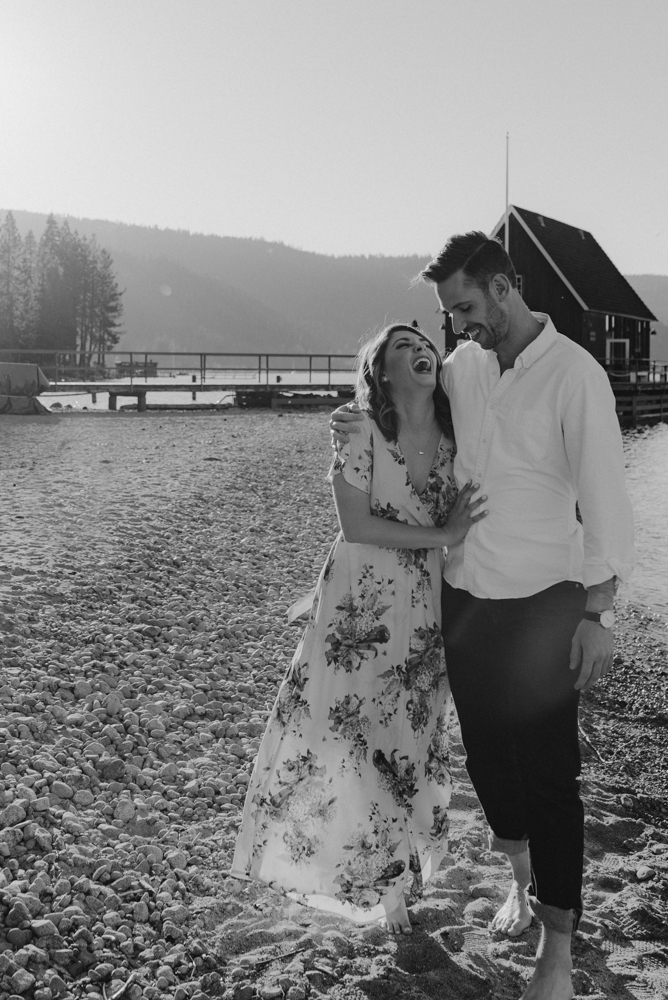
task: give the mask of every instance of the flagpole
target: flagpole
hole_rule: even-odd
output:
[[[507,131],[506,136],[506,171],[505,194],[505,213],[504,236],[504,244],[506,253],[509,253],[509,134]]]

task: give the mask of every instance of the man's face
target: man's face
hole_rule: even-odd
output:
[[[443,312],[451,315],[454,329],[457,336],[467,336],[485,350],[495,350],[508,336],[509,322],[507,314],[497,299],[493,284],[487,292],[469,281],[462,271],[458,271],[436,287],[436,293]]]

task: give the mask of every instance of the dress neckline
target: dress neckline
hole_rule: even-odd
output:
[[[396,447],[405,465],[407,478],[410,484],[411,489],[419,499],[425,494],[428,488],[430,480],[438,460],[443,446],[444,438],[444,434],[442,430],[435,453],[427,477],[424,489],[419,493],[416,489],[409,472],[405,455],[400,445],[398,438],[396,440]]]

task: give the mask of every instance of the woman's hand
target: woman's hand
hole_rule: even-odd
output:
[[[443,530],[445,538],[444,545],[450,547],[461,543],[472,526],[488,514],[488,510],[479,510],[480,506],[488,499],[486,494],[474,500],[473,495],[479,488],[479,484],[474,484],[469,480],[460,492],[457,500],[451,511]]]

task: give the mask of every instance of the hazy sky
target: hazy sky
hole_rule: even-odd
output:
[[[505,132],[511,133],[510,201],[591,231],[624,273],[668,273],[668,0],[0,0],[0,207],[61,213],[228,235],[264,237],[309,250],[335,254],[435,252],[452,232],[473,228],[491,229],[505,209]]]

